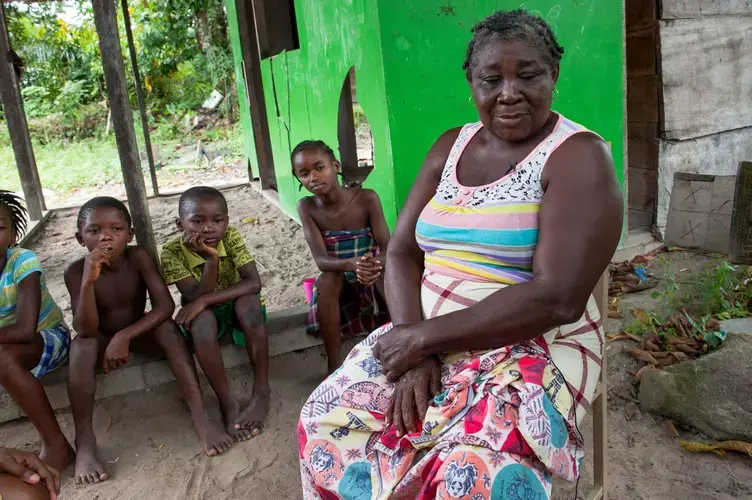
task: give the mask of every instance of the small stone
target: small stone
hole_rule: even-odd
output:
[[[628,421],[633,419],[638,413],[639,412],[639,408],[637,404],[631,401],[625,405],[625,414],[626,418]]]

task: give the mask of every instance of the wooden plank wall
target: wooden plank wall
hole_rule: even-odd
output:
[[[662,55],[664,105],[665,109],[663,137],[667,139],[684,140],[740,128],[752,126],[752,47],[752,16],[704,16],[699,18],[661,21],[660,43]]]
[[[626,4],[627,113],[628,157],[628,230],[641,230],[650,229],[653,224],[657,198],[658,134],[661,114],[660,71],[658,52],[658,43],[657,0],[629,0]]]
[[[662,5],[661,19],[681,19],[694,18],[706,16],[725,15],[752,15],[752,3],[747,0],[663,0]]]
[[[721,175],[735,175],[739,162],[752,160],[752,45],[752,3],[748,0],[660,0],[660,59],[663,99],[663,127],[658,131],[661,138],[658,153],[659,174],[656,225],[660,228],[665,227],[676,172]]]

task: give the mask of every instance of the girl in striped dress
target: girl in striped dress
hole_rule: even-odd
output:
[[[37,256],[30,250],[20,248],[16,244],[25,231],[27,223],[26,212],[19,198],[9,191],[0,190],[0,384],[14,399],[40,433],[43,443],[41,459],[57,470],[63,471],[74,459],[74,451],[61,431],[44,389],[38,379],[67,363],[70,343],[70,333],[64,322],[62,313],[50,294]]]
[[[464,67],[480,121],[444,133],[432,148],[400,216],[389,250],[385,290],[393,323],[378,330],[351,351],[343,366],[315,390],[302,409],[298,432],[304,499],[425,499],[440,498],[542,500],[550,498],[553,476],[575,482],[582,468],[584,445],[579,428],[597,384],[603,352],[602,322],[592,292],[618,244],[621,233],[623,202],[608,148],[600,137],[550,109],[563,49],[544,20],[520,10],[495,13],[474,28]]]

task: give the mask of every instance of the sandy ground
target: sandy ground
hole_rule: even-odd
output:
[[[302,282],[305,278],[316,275],[316,268],[300,227],[250,187],[245,186],[224,191],[229,207],[230,223],[239,229],[245,238],[249,249],[256,259],[263,285],[263,292],[269,310],[276,310],[306,303]],[[64,311],[67,321],[71,324],[70,300],[63,281],[63,272],[69,263],[85,254],[85,249],[78,245],[75,239],[77,209],[65,209],[54,213],[43,229],[42,234],[28,247],[36,252],[42,264],[51,294]],[[157,244],[162,245],[179,234],[173,219],[177,213],[178,196],[151,198],[149,204]],[[173,286],[171,290],[179,305],[177,289]],[[255,218],[254,222],[241,222],[250,217]]]
[[[295,432],[299,409],[309,393],[324,376],[326,364],[321,347],[273,358],[271,368],[273,403],[264,433],[251,441],[235,445],[226,455],[209,459],[201,454],[186,411],[179,401],[174,383],[149,392],[98,402],[94,422],[105,459],[110,463],[111,480],[98,485],[79,487],[74,484],[70,467],[64,476],[62,500],[193,499],[300,499],[300,491]],[[609,497],[615,500],[723,500],[752,498],[752,459],[735,454],[724,460],[713,455],[691,454],[683,451],[667,430],[665,420],[641,412],[633,403],[636,392],[632,375],[638,364],[624,352],[629,342],[607,344],[609,383],[608,425]],[[299,230],[248,188],[240,188],[227,194],[235,221],[247,216],[260,217],[260,224],[239,225],[262,265],[267,296],[274,308],[302,302],[301,278],[311,274],[310,258]],[[43,239],[33,248],[41,255],[55,297],[62,299],[61,276],[64,263],[82,252],[71,241],[74,217],[63,214],[52,220]],[[38,452],[41,443],[33,427],[26,420],[0,425],[0,443]],[[592,480],[591,423],[589,419],[580,426],[589,444],[585,470],[575,496],[575,485],[555,483],[554,500],[584,499]],[[155,226],[161,241],[173,233],[170,219],[174,211],[174,199],[152,201]],[[230,370],[231,385],[242,400],[250,395],[252,376],[246,367]],[[650,291],[622,297],[622,310],[651,306]],[[674,269],[696,268],[697,258],[676,253]],[[74,437],[70,412],[61,412],[59,417],[65,435]],[[614,333],[622,327],[619,320],[608,320],[607,330]],[[680,431],[684,439],[703,439],[687,431]],[[205,396],[217,419],[215,399]]]

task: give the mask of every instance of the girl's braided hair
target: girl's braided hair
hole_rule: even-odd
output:
[[[5,190],[0,190],[0,206],[5,206],[10,213],[12,230],[18,238],[23,235],[27,228],[28,215],[26,209],[23,204],[23,200],[12,192]]]

